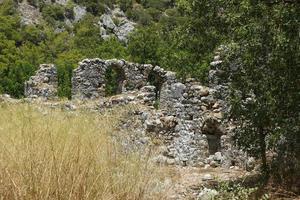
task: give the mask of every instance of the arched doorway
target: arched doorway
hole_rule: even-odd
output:
[[[121,94],[123,89],[125,78],[125,74],[122,68],[120,68],[116,66],[112,66],[108,68],[107,69],[105,75],[105,96],[111,96],[119,94]]]
[[[207,117],[205,120],[203,125],[201,129],[202,133],[206,135],[208,144],[208,148],[209,152],[210,155],[214,155],[217,152],[221,151],[221,137],[224,133],[223,134],[224,130],[222,128],[221,124],[218,120],[213,117]]]
[[[160,100],[160,95],[162,86],[164,82],[164,79],[156,73],[153,71],[148,75],[148,79],[147,82],[151,85],[155,86],[155,105],[153,105],[157,108],[159,108]]]
[[[209,154],[212,155],[213,155],[217,152],[221,151],[221,137],[220,135],[206,134],[208,143],[209,150]]]

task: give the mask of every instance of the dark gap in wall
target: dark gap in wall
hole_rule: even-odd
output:
[[[155,86],[155,105],[153,105],[157,108],[159,108],[160,100],[160,95],[162,86],[164,82],[163,78],[153,71],[152,70],[149,74],[147,82],[151,85]]]
[[[221,136],[219,135],[206,134],[208,142],[209,152],[210,155],[214,155],[215,153],[220,151],[221,149]]]
[[[111,96],[119,94],[122,94],[123,84],[125,80],[125,74],[123,70],[123,69],[120,68],[115,66],[111,66],[106,70],[105,77],[105,95],[107,96]]]

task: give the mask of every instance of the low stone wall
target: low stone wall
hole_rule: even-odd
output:
[[[25,82],[25,90],[24,92],[26,97],[40,97],[49,99],[57,97],[58,81],[57,71],[56,67],[52,64],[41,64],[35,76],[31,76],[29,80]]]

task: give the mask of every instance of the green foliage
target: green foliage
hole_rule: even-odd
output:
[[[100,36],[99,28],[95,25],[97,21],[92,15],[88,15],[80,22],[76,24],[73,30],[74,36],[66,31],[59,33],[55,33],[54,30],[57,24],[57,20],[62,20],[64,16],[63,8],[55,4],[43,7],[43,14],[49,23],[36,26],[21,26],[19,19],[15,10],[15,4],[10,0],[5,0],[0,8],[0,92],[10,94],[15,97],[23,97],[24,83],[30,76],[34,74],[40,63],[55,63],[58,69],[59,86],[58,93],[60,97],[71,97],[71,83],[72,71],[82,59],[98,57],[105,59],[116,58],[128,58],[128,54],[126,48],[118,41],[114,38],[107,41],[103,41]]]
[[[105,6],[112,7],[115,2],[114,0],[74,0],[74,2],[82,5],[86,7],[87,11],[94,15],[100,15],[104,13],[105,11]]]
[[[72,75],[73,70],[77,67],[79,61],[85,58],[80,54],[81,53],[77,50],[73,50],[59,54],[57,58],[55,63],[58,71],[58,86],[59,84],[58,91],[58,96],[61,97],[66,97],[70,99],[71,99],[71,91],[72,85],[71,81]]]
[[[43,40],[44,42],[46,38],[46,36],[38,27],[34,26],[25,26],[22,31],[22,39],[28,42],[32,43],[36,45],[40,44]]]
[[[239,199],[248,200],[253,199],[253,192],[254,194],[257,190],[257,188],[248,188],[244,187],[239,184],[231,184],[231,185],[227,182],[222,182],[224,183],[220,183],[217,189],[219,193],[216,197],[216,200],[241,200]],[[267,199],[266,197],[265,199]]]
[[[158,9],[154,8],[149,8],[147,9],[146,10],[147,14],[149,14],[153,20],[153,21],[158,22],[160,19],[162,14]]]
[[[198,52],[191,43],[190,35],[187,31],[187,27],[190,21],[186,18],[183,17],[178,14],[173,14],[176,16],[166,16],[161,18],[159,24],[146,27],[140,29],[133,34],[129,42],[128,50],[132,60],[136,62],[149,63],[162,66],[167,69],[177,72],[179,77],[195,77],[201,79],[204,83],[206,80],[212,51],[201,49]]]
[[[63,6],[55,4],[51,4],[43,7],[42,12],[43,17],[49,24],[54,25],[55,25],[56,21],[63,21],[65,18],[65,14],[64,16],[65,10]]]
[[[119,0],[118,3],[120,5],[121,11],[122,9],[125,13],[128,9],[132,9],[133,4],[133,0]]]
[[[299,6],[296,6],[293,2],[289,3],[280,2],[274,3],[261,2],[253,4],[251,1],[243,0],[240,6],[232,4],[225,12],[228,17],[228,23],[234,28],[231,37],[235,44],[231,48],[232,53],[228,57],[228,68],[234,64],[239,67],[232,77],[232,88],[234,92],[232,95],[232,114],[238,121],[241,128],[237,130],[236,139],[239,145],[249,153],[262,159],[264,172],[268,174],[269,168],[266,157],[266,151],[271,149],[278,154],[277,170],[271,173],[279,173],[287,175],[296,174],[299,169],[299,164],[300,158],[298,154],[300,137],[299,134],[299,128],[300,118],[299,114],[300,86],[299,78],[300,70],[299,66],[300,51],[299,46],[300,42],[299,35]],[[289,179],[290,183],[295,182],[299,174]],[[285,182],[285,180],[281,175],[281,181]]]
[[[124,73],[121,69],[115,68],[110,68],[106,70],[105,78],[106,82],[105,91],[106,96],[110,96],[118,94],[122,92],[122,84],[125,77]]]
[[[101,44],[102,40],[100,36],[100,29],[95,26],[94,23],[96,23],[95,19],[91,15],[87,15],[84,19],[77,24],[76,25],[74,29],[75,36],[73,40],[74,44],[73,45],[81,51],[83,55],[85,55],[88,57],[96,57],[97,55],[96,48]]]
[[[152,18],[150,14],[147,13],[145,9],[141,8],[137,8],[135,9],[131,9],[127,10],[126,14],[128,18],[136,22],[141,25],[146,26],[151,24],[152,22]]]
[[[100,46],[97,47],[97,53],[98,57],[105,59],[114,59],[112,58],[121,59],[127,59],[128,57],[128,53],[126,47],[124,47],[122,43],[120,43],[116,38],[112,38],[108,40],[102,42]]]
[[[172,0],[141,0],[142,5],[147,8],[153,8],[161,10],[164,10],[174,5],[174,1]]]
[[[141,29],[134,33],[131,38],[129,42],[128,50],[131,56],[132,60],[139,63],[146,63],[157,64],[159,55],[158,54],[158,49],[160,45],[160,40],[159,35],[156,29],[151,27],[147,28]]]
[[[3,16],[5,16],[14,15],[16,11],[15,6],[15,2],[12,0],[3,0],[1,3],[0,11],[0,15]]]
[[[0,8],[0,71],[0,91],[13,94],[17,97],[21,96],[23,92],[23,83],[33,69],[32,65],[27,61],[35,57],[27,52],[23,52],[19,50],[24,50],[29,46],[24,45],[24,48],[18,50],[17,45],[21,44],[21,35],[18,30],[20,29],[19,24],[19,18],[15,14],[14,4],[13,1],[7,0],[3,2]],[[22,60],[19,58],[23,58]]]

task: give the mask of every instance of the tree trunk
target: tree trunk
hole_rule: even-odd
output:
[[[260,150],[260,154],[262,161],[262,168],[265,178],[266,182],[268,180],[269,176],[269,171],[267,163],[266,152],[266,148],[265,137],[266,135],[263,128],[261,128],[263,127],[259,128],[259,136]]]

